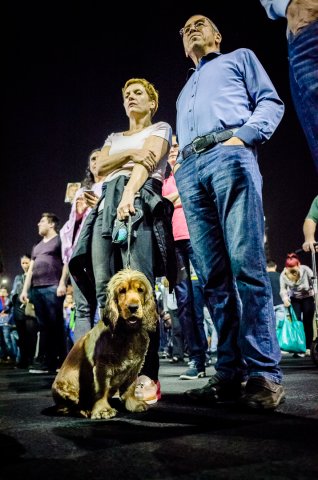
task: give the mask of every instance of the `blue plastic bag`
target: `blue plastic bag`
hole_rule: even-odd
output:
[[[294,310],[292,306],[285,308],[285,315],[284,320],[280,322],[278,326],[276,331],[279,345],[281,350],[286,351],[290,353],[306,353],[306,340],[303,322],[298,320]]]

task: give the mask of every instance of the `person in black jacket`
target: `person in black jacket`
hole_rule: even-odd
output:
[[[122,90],[125,111],[129,121],[129,129],[119,133],[111,133],[106,139],[105,143],[98,156],[98,175],[104,176],[103,193],[97,205],[88,216],[69,264],[70,271],[74,279],[90,301],[97,301],[98,308],[103,309],[105,305],[107,284],[113,274],[125,266],[144,272],[155,289],[155,277],[160,276],[167,276],[172,289],[175,282],[176,266],[171,221],[173,210],[173,204],[161,196],[162,187],[172,135],[171,126],[164,122],[152,123],[152,119],[158,107],[158,93],[152,84],[145,79],[133,78],[126,82]],[[156,334],[151,337],[147,356],[141,374],[146,375],[158,383],[159,359],[159,325]],[[132,227],[131,241],[128,242],[127,229],[130,216]]]

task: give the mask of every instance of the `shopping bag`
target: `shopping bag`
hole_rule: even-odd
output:
[[[285,316],[283,321],[281,322],[276,331],[279,345],[282,351],[286,351],[292,353],[306,353],[306,339],[304,329],[303,322],[298,320],[294,310],[292,306],[285,308]]]
[[[36,318],[35,308],[34,306],[31,302],[27,302],[25,306],[25,315],[31,317]]]

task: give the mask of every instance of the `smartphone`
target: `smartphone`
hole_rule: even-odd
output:
[[[91,195],[96,196],[95,192],[92,190],[84,190],[84,193],[87,193]]]

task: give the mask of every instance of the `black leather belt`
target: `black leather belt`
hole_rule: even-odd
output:
[[[182,158],[185,159],[194,153],[200,153],[215,146],[216,144],[227,140],[232,137],[239,128],[235,128],[216,132],[212,132],[206,135],[195,138],[190,144],[186,145],[182,151]]]

